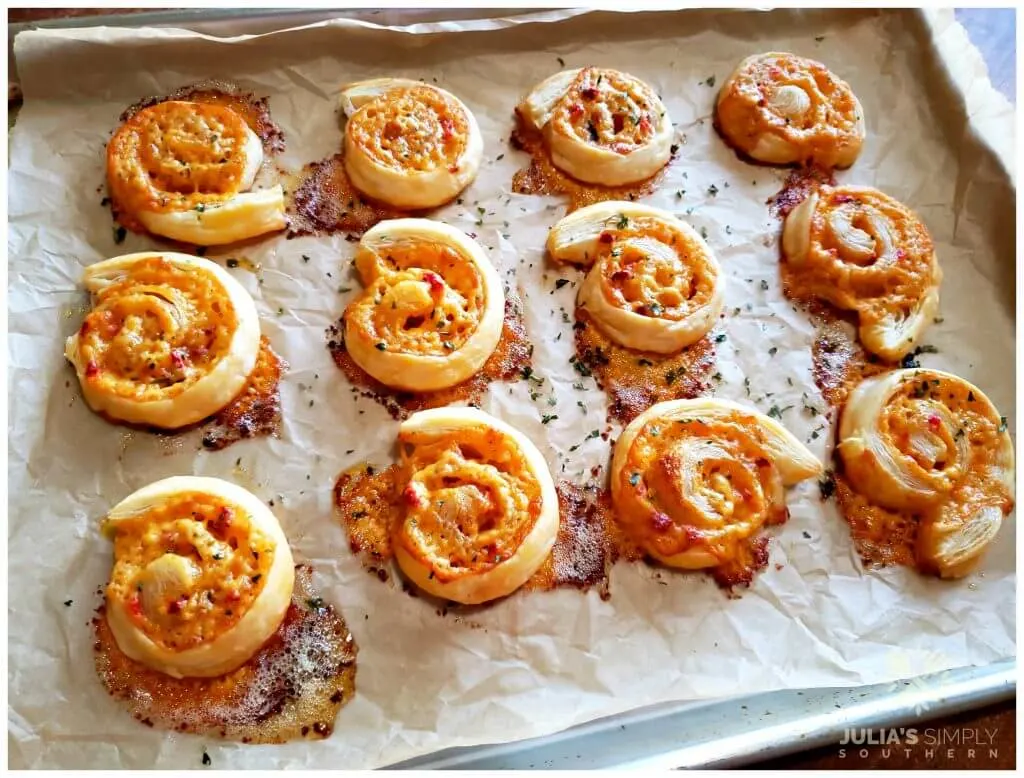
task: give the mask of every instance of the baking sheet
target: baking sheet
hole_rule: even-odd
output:
[[[1013,519],[976,576],[959,584],[944,585],[901,570],[863,573],[834,506],[820,504],[813,482],[790,493],[791,521],[775,533],[771,564],[741,599],[730,601],[701,577],[666,575],[661,587],[644,566],[615,568],[610,602],[572,592],[520,595],[492,607],[442,619],[426,604],[367,576],[352,557],[331,511],[330,488],[336,471],[357,461],[388,462],[396,427],[377,404],[353,400],[323,345],[322,333],[352,295],[336,291],[352,246],[340,238],[275,239],[245,254],[264,265],[263,280],[235,271],[258,300],[267,334],[293,365],[284,387],[285,431],[280,441],[250,441],[216,454],[197,452],[198,436],[172,443],[109,426],[88,412],[61,357],[61,338],[76,327],[85,298],[75,287],[83,265],[155,244],[135,235],[116,247],[101,195],[103,146],[121,108],[139,97],[212,75],[236,77],[266,95],[290,142],[284,162],[294,168],[340,146],[333,96],[341,81],[389,73],[437,80],[471,105],[486,137],[485,165],[462,206],[445,208],[437,218],[477,233],[501,268],[514,267],[535,349],[535,371],[556,386],[558,420],[544,427],[524,384],[495,386],[483,407],[526,430],[547,452],[553,470],[571,475],[607,461],[607,444],[591,439],[568,459],[568,450],[603,421],[604,396],[587,379],[585,392],[572,391],[571,338],[553,341],[551,310],[572,309],[572,286],[553,292],[555,279],[575,274],[544,264],[544,233],[563,211],[559,200],[510,194],[511,173],[526,159],[506,146],[512,107],[521,93],[556,68],[597,62],[640,74],[662,94],[685,142],[654,203],[706,228],[728,276],[727,309],[753,305],[725,323],[730,339],[720,347],[721,396],[744,399],[743,378],[749,376],[762,409],[800,403],[803,390],[823,406],[809,380],[811,326],[779,296],[775,225],[763,205],[785,174],[739,162],[710,130],[711,76],[722,80],[742,55],[781,47],[823,59],[851,82],[866,107],[869,134],[863,156],[840,180],[877,185],[915,207],[932,230],[946,274],[941,324],[927,338],[941,351],[921,358],[927,365],[954,370],[982,386],[1013,423],[1013,241],[1014,192],[997,160],[964,133],[971,92],[946,89],[944,67],[926,56],[925,37],[947,33],[940,18],[867,12],[688,13],[596,15],[533,24],[486,22],[418,26],[407,32],[336,23],[228,43],[179,31],[85,30],[20,35],[16,52],[27,99],[12,142],[9,215],[11,389],[9,575],[9,741],[12,766],[197,766],[204,745],[218,766],[377,766],[451,746],[519,739],[649,703],[799,687],[871,683],[1015,655]],[[256,748],[214,744],[142,729],[108,699],[92,673],[88,618],[95,586],[105,579],[110,550],[95,531],[97,517],[127,492],[159,477],[186,471],[234,478],[276,504],[296,552],[314,560],[325,595],[341,607],[361,647],[356,700],[339,714],[335,735],[325,743]],[[1005,149],[1012,112],[984,100],[987,134]],[[806,440],[818,421],[790,410],[783,421]],[[825,435],[810,446],[825,457]],[[477,226],[476,199],[487,211]]]

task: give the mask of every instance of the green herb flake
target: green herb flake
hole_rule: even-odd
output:
[[[835,492],[836,486],[835,477],[833,471],[830,469],[825,471],[825,476],[818,483],[820,493],[822,501],[828,500]]]

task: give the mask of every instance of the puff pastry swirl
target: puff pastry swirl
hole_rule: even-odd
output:
[[[366,289],[345,311],[345,345],[355,362],[374,378],[392,388],[416,392],[433,391],[453,386],[474,375],[492,354],[500,339],[504,314],[504,291],[499,275],[480,246],[465,233],[439,222],[423,219],[399,219],[379,223],[362,237],[355,263]]]
[[[347,84],[342,90],[341,108],[347,118],[344,134],[344,162],[347,173],[357,189],[374,199],[396,208],[421,209],[437,207],[453,199],[475,179],[482,159],[483,139],[475,117],[465,104],[446,90],[420,82],[396,78],[380,78]]]
[[[556,491],[544,458],[530,440],[509,425],[481,411],[470,408],[441,408],[418,412],[401,424],[399,434],[402,462],[404,515],[394,532],[393,544],[396,560],[404,573],[419,587],[433,595],[465,604],[480,603],[508,595],[524,584],[543,563],[554,545],[560,523]]]
[[[239,114],[225,105],[171,100],[138,111],[117,129],[107,146],[107,180],[112,199],[119,214],[135,220],[151,233],[184,242],[205,246],[231,243],[282,229],[287,225],[282,186],[249,191],[263,162],[262,142]]]
[[[260,329],[255,304],[243,287],[219,266],[208,260],[170,252],[144,252],[121,256],[92,265],[84,271],[84,284],[93,296],[93,306],[78,331],[66,340],[65,356],[75,368],[86,401],[93,410],[117,420],[167,429],[182,428],[218,412],[241,392],[255,366],[260,346]]]
[[[611,69],[588,67],[562,71],[541,82],[520,103],[517,110],[527,126],[543,134],[556,166],[580,181],[608,186],[616,186],[642,181],[657,173],[670,160],[673,133],[671,120],[664,104],[650,86],[633,76]]]
[[[745,58],[723,84],[716,102],[716,124],[727,141],[733,146],[755,160],[772,164],[813,163],[826,167],[850,167],[858,156],[865,136],[864,112],[859,101],[848,84],[819,62],[784,52],[770,52]]]
[[[604,202],[580,209],[560,220],[550,232],[547,243],[548,252],[555,260],[591,266],[578,294],[578,305],[586,308],[609,337],[627,348],[672,354],[702,338],[714,324],[722,310],[724,278],[709,246],[694,229],[665,211],[633,202]]]
[[[136,491],[113,508],[103,522],[102,531],[114,543],[114,563],[106,589],[106,617],[119,648],[132,659],[174,677],[216,677],[240,667],[277,630],[289,605],[294,582],[294,566],[288,543],[275,516],[258,498],[239,486],[214,478],[185,476],[164,479]]]
[[[920,516],[915,552],[920,568],[947,578],[961,577],[973,569],[1014,505],[1014,451],[1005,421],[981,390],[955,375],[936,370],[904,369],[863,380],[851,393],[841,417],[839,450],[846,474],[854,488],[872,504],[891,510]]]
[[[616,444],[611,471],[611,494],[618,521],[645,552],[668,566],[690,569],[715,567],[732,560],[763,525],[781,522],[786,518],[785,487],[822,473],[822,466],[794,436],[770,418],[738,403],[717,399],[688,399],[657,403],[628,424]]]
[[[826,300],[837,307],[858,312],[860,338],[867,350],[889,361],[899,360],[912,349],[937,312],[942,275],[928,231],[914,212],[894,199],[874,188],[854,186],[821,186],[786,216],[782,243],[784,255],[794,270],[794,291]]]

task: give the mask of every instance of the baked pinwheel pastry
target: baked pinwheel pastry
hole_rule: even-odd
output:
[[[136,491],[113,508],[103,522],[102,532],[114,542],[114,563],[106,589],[106,618],[119,648],[127,657],[173,677],[215,677],[236,669],[255,654],[280,625],[291,600],[295,569],[287,540],[273,512],[247,490],[219,479],[187,476],[164,479]]]
[[[942,275],[929,233],[914,211],[876,189],[856,186],[820,186],[789,213],[785,220],[782,244],[784,256],[792,270],[792,290],[796,295],[821,298],[838,307],[858,313],[860,338],[866,350],[892,362],[909,353],[937,312]]]
[[[396,208],[421,209],[437,207],[453,199],[475,179],[482,159],[483,147],[482,134],[472,113],[457,97],[438,87],[401,78],[380,78],[350,84],[342,88],[341,107],[347,119],[344,134],[344,165],[354,186],[369,197]]]
[[[822,472],[822,465],[794,436],[769,417],[743,405],[720,399],[673,400],[656,404],[632,421],[617,441],[611,469],[611,494],[618,522],[647,554],[669,566],[690,569],[711,568],[730,565],[747,555],[757,532],[765,525],[786,521],[785,488]]]
[[[255,304],[244,288],[215,262],[172,252],[144,252],[121,256],[89,266],[84,273],[84,285],[93,295],[93,304],[80,329],[66,340],[65,356],[75,368],[87,403],[93,410],[115,420],[172,430],[200,421],[227,406],[243,389],[257,361],[260,348],[260,329]]]
[[[770,52],[745,58],[723,84],[717,98],[715,122],[724,139],[738,150],[757,161],[773,164],[816,164],[825,168],[850,167],[858,156],[865,136],[864,114],[860,103],[848,84],[819,62],[784,52]]]
[[[107,146],[107,178],[110,195],[119,220],[130,229],[142,228],[156,235],[202,246],[232,243],[283,229],[287,224],[282,186],[250,191],[264,159],[262,143],[240,114],[227,105],[171,99],[137,111],[117,129]]]
[[[591,267],[578,294],[578,303],[614,341],[628,348],[659,353],[674,353],[699,340],[712,328],[723,306],[723,280],[718,263],[708,245],[694,229],[665,211],[633,202],[603,202],[578,210],[559,221],[548,234],[547,249],[553,259]]]
[[[617,186],[641,181],[652,176],[668,163],[672,152],[672,123],[665,106],[649,85],[631,75],[610,69],[587,67],[562,71],[541,82],[521,102],[516,109],[527,127],[543,134],[555,166],[580,181],[607,186]]]
[[[839,451],[847,478],[866,503],[896,513],[919,517],[915,554],[918,568],[945,578],[960,578],[972,570],[1014,506],[1014,451],[1005,420],[982,391],[962,378],[938,370],[900,369],[862,381],[851,393],[841,416]],[[877,522],[885,524],[885,512],[878,512]]]
[[[476,374],[494,350],[501,336],[505,302],[501,279],[481,247],[465,233],[439,222],[423,219],[401,219],[382,222],[362,236],[355,263],[366,290],[344,311],[344,345],[359,367],[388,387],[415,392],[428,392],[453,386]]]
[[[481,411],[469,408],[440,408],[415,413],[399,427],[404,514],[395,527],[392,541],[395,557],[402,571],[418,586],[432,595],[460,603],[475,604],[506,596],[522,586],[544,562],[555,543],[559,524],[558,499],[545,459],[529,439],[509,425]]]

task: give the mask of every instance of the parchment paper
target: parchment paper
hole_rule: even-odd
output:
[[[242,253],[263,265],[263,283],[245,269],[232,270],[258,301],[264,331],[292,366],[283,386],[285,422],[282,438],[245,441],[220,453],[200,452],[198,432],[173,442],[113,426],[88,411],[62,354],[63,338],[78,326],[86,299],[78,284],[83,267],[104,258],[159,245],[136,235],[115,246],[109,214],[101,205],[103,147],[125,105],[202,78],[228,76],[267,96],[289,143],[282,163],[293,169],[340,149],[335,92],[344,81],[387,74],[438,81],[473,108],[486,138],[485,163],[463,203],[442,209],[436,218],[477,234],[503,272],[513,267],[535,349],[534,368],[555,390],[557,406],[531,401],[526,383],[493,385],[483,407],[520,428],[542,447],[555,474],[573,477],[609,460],[608,443],[584,436],[604,424],[605,398],[590,379],[576,392],[571,331],[557,311],[573,309],[575,284],[555,291],[555,279],[580,277],[543,260],[545,232],[565,211],[560,199],[510,194],[510,177],[527,159],[507,145],[514,104],[527,89],[560,67],[599,64],[641,75],[663,96],[680,133],[681,151],[651,203],[672,210],[705,230],[727,274],[727,341],[719,346],[720,396],[745,400],[744,377],[759,408],[794,406],[782,421],[804,441],[822,420],[802,410],[803,400],[825,407],[810,378],[812,327],[780,294],[777,248],[778,226],[764,202],[779,189],[786,172],[742,163],[713,133],[710,117],[715,88],[745,54],[780,48],[822,59],[852,84],[866,110],[868,135],[861,159],[839,180],[877,186],[915,208],[930,228],[944,271],[941,317],[925,338],[941,350],[921,357],[925,365],[954,371],[982,386],[1014,426],[1014,349],[1012,111],[992,90],[979,57],[948,14],[777,11],[772,13],[542,14],[539,19],[422,25],[400,31],[346,22],[224,41],[178,30],[95,29],[22,33],[15,46],[26,101],[13,133],[9,178],[9,717],[10,765],[41,767],[198,767],[204,746],[217,767],[373,767],[451,746],[522,739],[646,704],[799,687],[876,683],[1015,655],[1014,519],[1010,518],[978,572],[963,582],[943,583],[904,569],[863,571],[843,522],[812,481],[790,492],[791,520],[773,532],[770,566],[734,601],[701,575],[660,574],[641,564],[616,567],[608,602],[572,591],[519,594],[495,605],[440,617],[432,606],[368,575],[354,558],[332,510],[331,489],[337,472],[360,461],[389,464],[397,426],[375,402],[355,399],[325,348],[323,332],[360,288],[346,268],[355,246],[338,238],[270,239]],[[313,561],[326,598],[340,607],[360,645],[356,699],[342,711],[329,741],[260,747],[217,743],[145,729],[108,697],[93,672],[89,618],[110,566],[111,546],[97,534],[97,521],[112,504],[147,482],[181,472],[226,477],[271,500],[297,554]],[[809,447],[824,460],[831,436],[822,433]],[[985,144],[976,138],[967,114],[985,119]],[[540,413],[559,417],[544,427]]]

